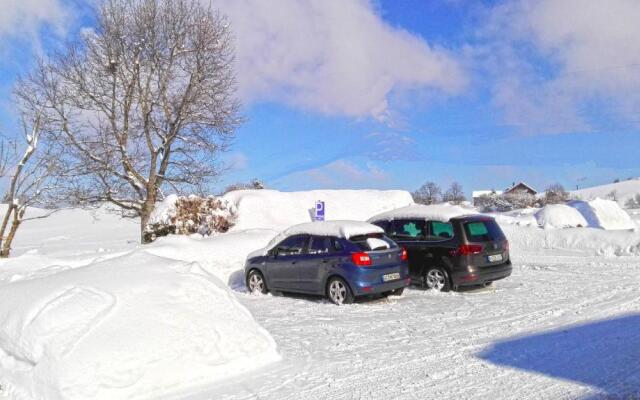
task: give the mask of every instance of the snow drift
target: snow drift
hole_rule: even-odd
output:
[[[590,227],[598,228],[606,230],[626,230],[635,229],[636,225],[631,218],[615,201],[597,198],[589,201],[573,201],[568,203],[568,205],[578,210],[584,217]]]
[[[145,399],[174,394],[256,368],[278,359],[275,343],[268,333],[257,324],[249,312],[238,303],[225,284],[202,270],[197,264],[176,261],[152,255],[140,249],[130,254],[80,268],[72,269],[38,278],[5,284],[0,292],[0,383],[12,398],[59,400],[57,399]]]
[[[413,200],[409,192],[403,191],[357,190],[322,190],[295,192],[281,192],[273,190],[241,190],[228,193],[223,197],[235,203],[238,213],[238,218],[233,230],[256,229],[274,229],[280,231],[290,226],[312,221],[312,216],[316,201],[320,200],[325,202],[325,220],[348,220],[365,221],[375,214],[412,204]]]
[[[552,204],[544,207],[535,213],[536,220],[539,226],[546,229],[561,228],[584,227],[588,226],[587,222],[580,212],[576,209],[567,205],[561,204]]]

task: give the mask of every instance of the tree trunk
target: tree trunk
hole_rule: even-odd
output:
[[[8,258],[10,254],[12,242],[19,227],[22,221],[23,215],[24,217],[25,209],[20,210],[14,209],[12,225],[6,239],[5,239],[0,252],[0,258]]]
[[[156,191],[152,189],[151,190],[147,189],[147,198],[143,204],[141,208],[140,214],[141,234],[141,243],[144,244],[151,243],[153,239],[152,239],[151,235],[146,232],[146,228],[149,222],[151,215],[154,210],[157,197]]]
[[[7,205],[7,209],[3,218],[2,223],[0,227],[0,247],[3,245],[5,237],[5,232],[8,225],[9,220],[11,216],[14,211],[15,206],[11,203]]]

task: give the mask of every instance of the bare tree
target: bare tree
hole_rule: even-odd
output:
[[[439,203],[442,193],[440,187],[436,183],[429,181],[422,185],[419,189],[412,193],[413,198],[415,203],[429,205]]]
[[[124,215],[141,217],[141,241],[148,221],[165,187],[182,194],[186,190],[201,189],[220,173],[215,159],[227,145],[241,119],[238,114],[239,105],[235,97],[235,84],[232,70],[233,52],[227,20],[195,0],[105,0],[100,7],[95,30],[84,33],[78,43],[68,45],[66,50],[47,61],[41,61],[35,71],[21,81],[19,95],[22,101],[44,109],[64,161],[73,173],[74,179],[67,180],[67,190],[79,204],[97,204],[108,202],[117,205]]]
[[[444,201],[451,202],[455,204],[459,204],[466,200],[462,186],[462,185],[457,182],[453,182],[447,190],[444,195]]]
[[[0,155],[2,159],[0,171],[8,180],[7,188],[3,199],[7,207],[0,223],[0,257],[5,258],[10,255],[12,243],[19,228],[24,221],[31,219],[48,217],[53,211],[48,211],[33,217],[25,218],[27,208],[36,204],[49,206],[54,198],[54,193],[58,186],[58,181],[63,174],[58,156],[47,143],[43,133],[45,122],[42,115],[38,113],[32,114],[23,111],[22,118],[22,131],[19,140],[8,140],[3,138]]]
[[[549,186],[545,191],[544,204],[559,204],[567,202],[569,199],[569,194],[561,184],[557,183]]]
[[[613,190],[607,194],[606,197],[606,198],[610,200],[617,201],[618,199],[618,197],[617,190]]]

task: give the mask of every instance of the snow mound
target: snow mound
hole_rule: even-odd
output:
[[[235,203],[238,213],[238,218],[232,230],[259,229],[271,229],[282,230],[294,225],[312,221],[316,201],[325,201],[325,220],[348,220],[365,221],[375,214],[412,204],[413,200],[409,192],[404,191],[356,190],[323,190],[292,192],[283,192],[272,190],[241,190],[227,193],[223,197]]]
[[[513,224],[499,224],[510,242],[511,254],[520,257],[524,254],[539,254],[544,250],[558,250],[570,254],[582,256],[588,255],[593,256],[613,257],[620,256],[640,256],[640,233],[633,231],[609,231],[591,228],[571,229],[541,229],[536,226],[520,226]]]
[[[552,205],[547,205],[535,213],[536,220],[539,226],[546,229],[561,228],[584,227],[588,226],[587,222],[580,212],[574,208],[564,204],[554,204]]]
[[[584,217],[590,227],[599,228],[606,230],[628,230],[637,228],[635,224],[629,215],[614,201],[597,198],[589,201],[573,201],[567,204],[580,212]]]
[[[196,263],[186,263],[155,256],[140,249],[124,256],[42,277],[5,284],[0,292],[0,384],[11,398],[60,400],[85,399],[146,399],[178,394],[190,389],[254,369],[279,359],[274,341],[267,332],[256,323],[251,315],[235,298],[220,280],[206,273]]]
[[[382,220],[386,220],[406,218],[413,218],[437,221],[446,222],[453,218],[466,215],[479,214],[476,210],[455,205],[448,204],[428,205],[412,204],[407,206],[399,208],[378,214],[370,218],[369,221],[372,222]]]

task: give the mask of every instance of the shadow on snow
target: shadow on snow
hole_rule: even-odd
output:
[[[599,321],[581,325],[570,326],[561,329],[503,341],[495,344],[477,355],[481,358],[495,364],[516,368],[546,375],[550,377],[578,382],[594,387],[602,394],[594,398],[621,399],[640,399],[640,315],[630,315],[617,318]]]

